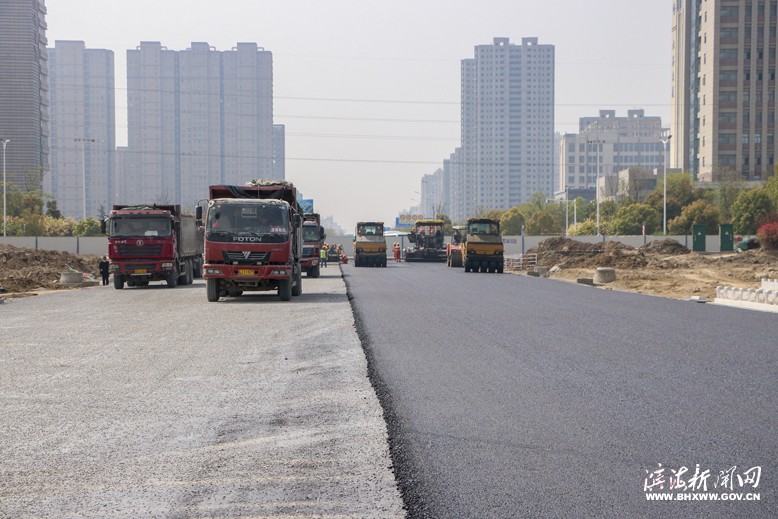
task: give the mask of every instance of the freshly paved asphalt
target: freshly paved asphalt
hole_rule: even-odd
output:
[[[775,474],[778,469],[778,399],[777,346],[778,324],[775,315],[599,289],[552,280],[505,274],[469,274],[437,264],[391,264],[386,268],[343,267],[373,381],[387,417],[392,457],[410,517],[656,517],[661,516],[778,517]],[[682,479],[689,480],[696,468],[709,471],[708,492],[722,494],[723,488],[713,486],[721,472],[736,466],[736,473],[761,466],[759,488],[734,486],[733,493],[759,492],[760,502],[648,502],[643,488],[660,464],[666,471],[690,468]]]

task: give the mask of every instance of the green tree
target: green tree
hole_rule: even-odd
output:
[[[567,234],[573,236],[592,235],[596,235],[597,229],[596,222],[593,220],[584,220],[569,226]]]
[[[452,222],[449,216],[445,214],[441,213],[437,214],[435,218],[443,221],[443,235],[453,235],[453,227]]]
[[[608,226],[610,234],[623,235],[641,235],[643,226],[645,224],[647,234],[654,234],[661,221],[661,217],[654,208],[647,204],[639,203],[632,203],[630,204],[621,206],[617,211],[615,216],[609,222]]]
[[[503,210],[493,209],[495,210],[489,210],[482,213],[481,213],[480,217],[482,218],[486,218],[493,219],[498,221],[501,220],[502,215],[507,211]]]
[[[552,214],[545,211],[536,211],[527,222],[526,227],[527,234],[535,236],[544,235],[557,234],[561,232],[560,226]]]
[[[664,199],[662,191],[658,190],[651,193],[646,199],[645,203],[651,206],[659,213],[661,218],[664,213]],[[681,214],[683,207],[676,197],[668,193],[667,202],[667,220],[668,222]]]
[[[773,203],[765,188],[757,188],[742,192],[737,198],[732,208],[732,221],[735,233],[740,234],[755,234],[758,223],[773,211]]]
[[[721,221],[728,222],[732,220],[732,208],[737,198],[745,189],[745,182],[740,174],[732,168],[720,168],[715,176],[717,180],[716,201],[721,217]]]
[[[57,202],[55,199],[51,199],[46,202],[46,214],[56,219],[61,219],[62,215],[57,206]]]
[[[700,199],[690,204],[684,208],[681,214],[668,223],[668,229],[671,234],[682,235],[691,233],[692,225],[697,224],[704,224],[708,235],[714,235],[718,234],[721,221],[721,214],[717,206],[705,200]]]
[[[95,218],[91,217],[87,217],[87,218],[78,222],[73,232],[73,236],[79,236],[83,237],[88,236],[100,236],[102,235],[99,222]]]
[[[525,225],[525,218],[516,205],[503,213],[500,219],[500,226],[502,235],[521,235],[523,226]]]
[[[774,206],[775,210],[778,210],[778,165],[777,165],[775,174],[769,178],[764,187],[766,191]]]

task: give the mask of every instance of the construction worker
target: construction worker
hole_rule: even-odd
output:
[[[393,246],[393,250],[394,258],[395,262],[400,262],[401,260],[401,253],[400,244],[396,242]]]
[[[328,248],[327,244],[324,244],[320,250],[320,266],[324,267],[325,269],[327,266],[327,252]]]

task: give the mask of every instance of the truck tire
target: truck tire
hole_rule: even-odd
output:
[[[317,278],[320,277],[320,265],[317,264],[316,266],[309,269],[308,269],[307,273],[307,277],[313,278]]]
[[[291,295],[295,297],[302,295],[302,271],[298,268],[296,275],[294,277],[294,282],[291,291]]]
[[[211,278],[206,280],[207,300],[210,302],[218,302],[220,295],[220,283],[218,279]]]
[[[194,267],[193,276],[194,278],[198,279],[202,278],[202,260],[203,259],[199,258],[195,260],[194,259],[193,266]]]
[[[278,296],[281,301],[290,301],[292,293],[291,280],[279,280],[278,289]]]
[[[186,263],[186,280],[185,285],[189,285],[193,284],[194,274],[194,268],[193,264],[191,260],[187,260]]]
[[[114,288],[118,290],[120,290],[124,288],[124,281],[121,275],[115,274],[114,275],[113,280]]]
[[[166,283],[169,288],[176,288],[178,284],[179,277],[179,273],[177,269],[173,268],[175,269],[167,276]]]

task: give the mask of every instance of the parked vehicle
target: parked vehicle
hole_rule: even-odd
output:
[[[387,267],[386,242],[384,235],[384,226],[383,222],[358,222],[356,226],[354,245],[354,267],[368,266]]]
[[[115,288],[120,290],[126,286],[146,286],[151,281],[165,281],[169,287],[175,287],[179,284],[191,284],[193,279],[201,276],[202,269],[203,237],[197,226],[193,215],[183,213],[180,205],[114,205],[107,218],[101,222],[101,231],[108,235],[108,255]]]
[[[462,256],[465,272],[495,272],[502,273],[504,269],[504,247],[500,233],[500,223],[496,220],[484,218],[472,218],[467,220],[467,228],[464,242],[462,246]]]
[[[276,290],[280,299],[285,302],[302,293],[301,257],[303,249],[302,236],[303,215],[297,200],[297,190],[292,183],[274,180],[253,180],[243,186],[219,185],[210,186],[204,227],[205,231],[205,262],[203,270],[206,281],[208,301],[215,302],[224,296],[238,297],[245,291],[263,291]],[[202,207],[198,207],[197,213],[198,221],[202,222]]]
[[[301,268],[306,272],[307,277],[318,278],[320,275],[320,252],[326,235],[323,228],[320,224],[320,215],[317,213],[305,213],[302,230],[303,238],[303,252],[301,260]]]

